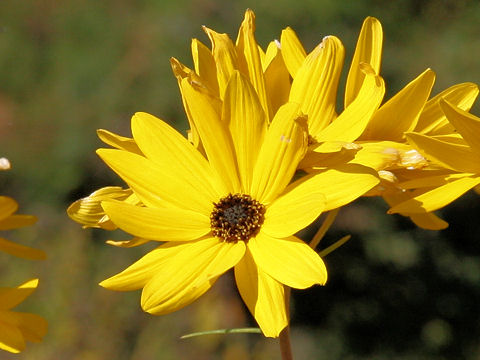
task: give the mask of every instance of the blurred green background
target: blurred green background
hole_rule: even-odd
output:
[[[130,116],[138,110],[153,113],[184,131],[187,126],[175,80],[168,61],[172,56],[191,66],[190,39],[195,37],[207,43],[201,24],[235,37],[246,7],[254,10],[257,16],[257,40],[264,47],[287,26],[294,28],[309,51],[326,35],[335,34],[344,42],[348,66],[363,19],[370,14],[380,19],[385,30],[382,73],[387,83],[388,98],[429,66],[438,74],[434,92],[464,81],[480,82],[480,2],[463,0],[387,1],[282,0],[225,2],[220,0],[132,1],[123,0],[35,1],[0,1],[0,155],[9,158],[14,168],[0,175],[0,194],[15,197],[21,205],[19,212],[38,215],[38,225],[9,234],[10,239],[44,249],[49,255],[45,262],[30,262],[0,254],[1,286],[15,286],[31,277],[40,277],[40,288],[18,309],[41,314],[49,320],[49,332],[41,344],[31,344],[16,359],[120,359],[271,359],[279,357],[276,341],[257,335],[208,336],[180,341],[180,335],[197,331],[254,325],[234,288],[231,274],[224,275],[212,291],[191,306],[168,316],[154,317],[140,311],[139,292],[117,293],[100,288],[96,283],[126,267],[149,250],[148,246],[132,249],[116,249],[103,243],[110,234],[97,230],[84,230],[68,219],[64,211],[71,202],[106,184],[122,184],[93,153],[101,144],[94,131],[100,127],[128,136]],[[322,244],[321,248],[350,232],[352,240],[325,259],[330,274],[327,286],[293,292],[292,339],[296,359],[480,359],[480,296],[479,197],[470,193],[441,213],[451,226],[443,232],[420,231],[403,218],[385,215],[386,205],[374,199],[363,199],[341,211],[337,223]],[[0,359],[14,359],[14,355],[1,352]],[[310,237],[317,224],[303,234]],[[472,111],[480,116],[478,104]]]

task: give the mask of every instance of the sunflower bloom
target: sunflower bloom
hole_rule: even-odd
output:
[[[12,311],[13,308],[25,300],[38,286],[38,279],[32,279],[15,288],[0,288],[0,349],[13,353],[18,353],[24,350],[26,345],[26,341],[36,342],[40,342],[47,332],[47,323],[45,319],[35,314],[16,312]]]
[[[235,44],[227,35],[204,28],[212,43],[212,51],[196,40],[191,41],[195,70],[189,69],[174,58],[171,63],[179,85],[185,110],[191,129],[187,140],[161,120],[145,113],[137,113],[132,119],[132,139],[102,130],[98,131],[99,138],[114,149],[98,149],[97,154],[128,184],[128,190],[110,187],[103,188],[69,207],[69,215],[82,225],[112,229],[117,227],[134,236],[131,241],[108,241],[111,245],[127,247],[139,245],[148,241],[165,242],[119,274],[100,282],[102,286],[113,290],[126,291],[142,289],[141,304],[144,310],[153,314],[166,314],[188,305],[208,290],[220,275],[233,267],[238,289],[245,303],[267,337],[276,337],[288,323],[284,286],[303,289],[316,284],[324,284],[327,278],[325,266],[318,254],[294,235],[317,218],[321,212],[338,208],[352,201],[373,188],[379,181],[376,172],[365,166],[340,161],[291,183],[291,179],[307,151],[311,117],[306,106],[289,97],[291,82],[278,41],[271,43],[264,53],[254,39],[254,13],[247,10]],[[366,70],[364,92],[382,92],[383,83],[374,72]],[[311,57],[314,63],[326,58],[320,47]],[[368,111],[373,112],[379,104],[373,104]],[[125,191],[131,191],[131,197],[125,198]],[[333,85],[325,80],[325,86],[329,89]]]
[[[114,224],[136,238],[165,242],[122,272],[100,283],[106,288],[125,291],[143,288],[141,300],[142,309],[153,314],[165,314],[186,306],[207,291],[221,274],[233,267],[237,286],[244,301],[266,336],[276,337],[288,323],[284,294],[284,285],[299,289],[326,283],[327,274],[324,263],[315,251],[293,235],[317,218],[321,212],[343,205],[375,186],[379,182],[373,172],[358,174],[356,183],[351,175],[352,188],[343,188],[333,181],[338,170],[325,171],[322,176],[308,176],[289,184],[298,164],[307,151],[308,140],[306,119],[297,104],[288,103],[280,107],[267,128],[265,114],[255,91],[246,78],[238,72],[234,72],[227,84],[220,114],[211,97],[186,79],[181,80],[184,101],[200,137],[206,157],[186,139],[162,121],[146,113],[137,113],[132,119],[133,139],[143,155],[130,151],[118,149],[99,149],[98,154],[129,186],[144,206],[110,200],[101,202],[103,209]]]
[[[147,156],[143,157],[129,152],[111,149],[100,149],[97,154],[128,183],[145,205],[141,207],[118,201],[105,201],[101,203],[110,218],[118,227],[138,237],[167,242],[151,252],[123,272],[102,282],[102,286],[117,290],[131,290],[143,287],[142,306],[145,311],[156,314],[162,314],[174,311],[190,303],[207,291],[218,277],[230,268],[235,267],[236,281],[242,296],[267,336],[277,336],[287,324],[282,283],[299,289],[318,284],[324,284],[327,277],[325,266],[319,256],[305,244],[292,235],[313,220],[322,212],[325,198],[321,192],[305,194],[301,188],[288,191],[284,196],[278,196],[285,188],[306,148],[305,124],[293,109],[284,109],[266,135],[266,140],[258,155],[257,170],[247,174],[251,184],[243,192],[239,175],[223,178],[217,173],[238,174],[234,156],[229,158],[223,153],[215,153],[220,169],[210,165],[184,138],[158,119],[140,112],[132,118],[132,131],[136,142]],[[215,146],[216,139],[227,140],[225,131],[203,140],[204,144]],[[290,162],[273,159],[271,153],[282,153]],[[295,219],[294,223],[286,223],[285,219]],[[168,166],[170,176],[163,175]]]

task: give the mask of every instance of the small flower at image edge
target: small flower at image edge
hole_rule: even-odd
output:
[[[15,214],[18,208],[17,202],[12,198],[4,196],[0,196],[0,231],[16,229],[34,224],[37,220],[35,216]],[[18,244],[1,237],[0,238],[0,251],[2,251],[18,257],[33,260],[42,260],[46,258],[46,254],[41,250]]]
[[[26,341],[36,342],[40,342],[47,332],[47,323],[45,319],[35,314],[10,311],[16,306],[25,300],[38,286],[38,279],[32,279],[15,288],[0,288],[0,349],[13,353],[18,353],[24,350],[26,345]]]

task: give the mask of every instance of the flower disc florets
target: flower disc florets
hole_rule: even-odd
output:
[[[253,199],[249,195],[241,194],[231,194],[222,198],[218,203],[214,203],[214,207],[210,217],[211,225],[211,229],[214,236],[219,238],[226,242],[248,241],[252,237],[256,235],[264,221],[265,206]]]

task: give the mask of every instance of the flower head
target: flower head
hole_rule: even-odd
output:
[[[16,353],[21,352],[26,347],[26,341],[39,342],[45,334],[47,330],[47,324],[46,320],[35,314],[15,312],[11,310],[19,304],[33,292],[38,287],[38,279],[32,279],[15,288],[0,288],[0,348],[9,352]],[[4,196],[0,196],[0,230],[11,230],[31,225],[36,222],[36,217],[29,215],[23,215],[15,214],[18,208],[18,204],[14,199]],[[0,237],[0,251],[2,251],[21,258],[37,260],[46,258],[44,251],[15,243],[4,238]],[[4,158],[0,158],[0,170],[6,170],[10,169],[10,164],[8,160]]]
[[[194,39],[192,46],[195,70],[191,70],[173,58],[172,65],[179,84],[185,109],[191,128],[189,139],[185,138],[160,119],[145,113],[136,113],[131,120],[132,138],[126,138],[101,130],[99,136],[115,149],[99,149],[97,153],[127,184],[137,202],[129,202],[107,190],[96,192],[70,208],[76,220],[88,226],[101,226],[107,221],[135,237],[129,242],[109,242],[121,246],[133,246],[148,241],[165,242],[125,270],[101,283],[106,288],[124,291],[142,289],[141,305],[144,310],[153,314],[165,314],[179,309],[191,303],[208,290],[223,273],[234,267],[236,284],[244,301],[266,336],[276,337],[288,323],[284,294],[284,286],[302,289],[327,281],[327,272],[322,260],[314,250],[294,235],[315,220],[322,212],[343,206],[368,191],[379,182],[376,172],[362,165],[340,162],[331,167],[321,169],[292,182],[293,175],[307,152],[311,116],[303,104],[295,100],[289,101],[290,79],[277,42],[273,42],[264,54],[254,39],[254,12],[247,11],[236,42],[232,42],[227,35],[204,28],[212,43],[212,51]],[[368,75],[368,89],[380,86],[376,75]],[[324,62],[326,55],[311,56],[313,63],[319,56]]]
[[[38,286],[38,279],[32,279],[22,284],[15,288],[0,288],[0,349],[13,353],[17,353],[23,351],[26,345],[26,341],[36,342],[40,342],[47,331],[47,323],[45,319],[35,314],[11,311],[13,308],[25,300]]]
[[[162,121],[146,113],[137,113],[132,119],[133,138],[143,155],[119,149],[99,149],[98,154],[125,181],[140,200],[143,206],[117,201],[102,201],[102,207],[115,225],[138,238],[166,242],[119,274],[102,282],[102,286],[117,290],[130,290],[142,288],[142,306],[145,311],[156,314],[162,314],[174,311],[192,302],[210,288],[217,278],[234,266],[236,282],[241,295],[266,336],[277,336],[287,324],[283,285],[301,289],[317,284],[324,284],[327,278],[325,266],[317,254],[294,234],[315,220],[324,209],[330,209],[350,201],[375,185],[379,181],[371,172],[357,176],[358,183],[351,187],[342,189],[332,180],[339,171],[327,171],[321,176],[304,178],[289,184],[296,169],[308,147],[306,121],[297,104],[288,103],[280,108],[266,130],[263,115],[254,91],[241,74],[235,72],[228,83],[222,113],[222,120],[207,96],[186,81],[182,84],[185,98],[206,153],[206,158],[188,141]],[[353,184],[353,173],[349,179]]]

